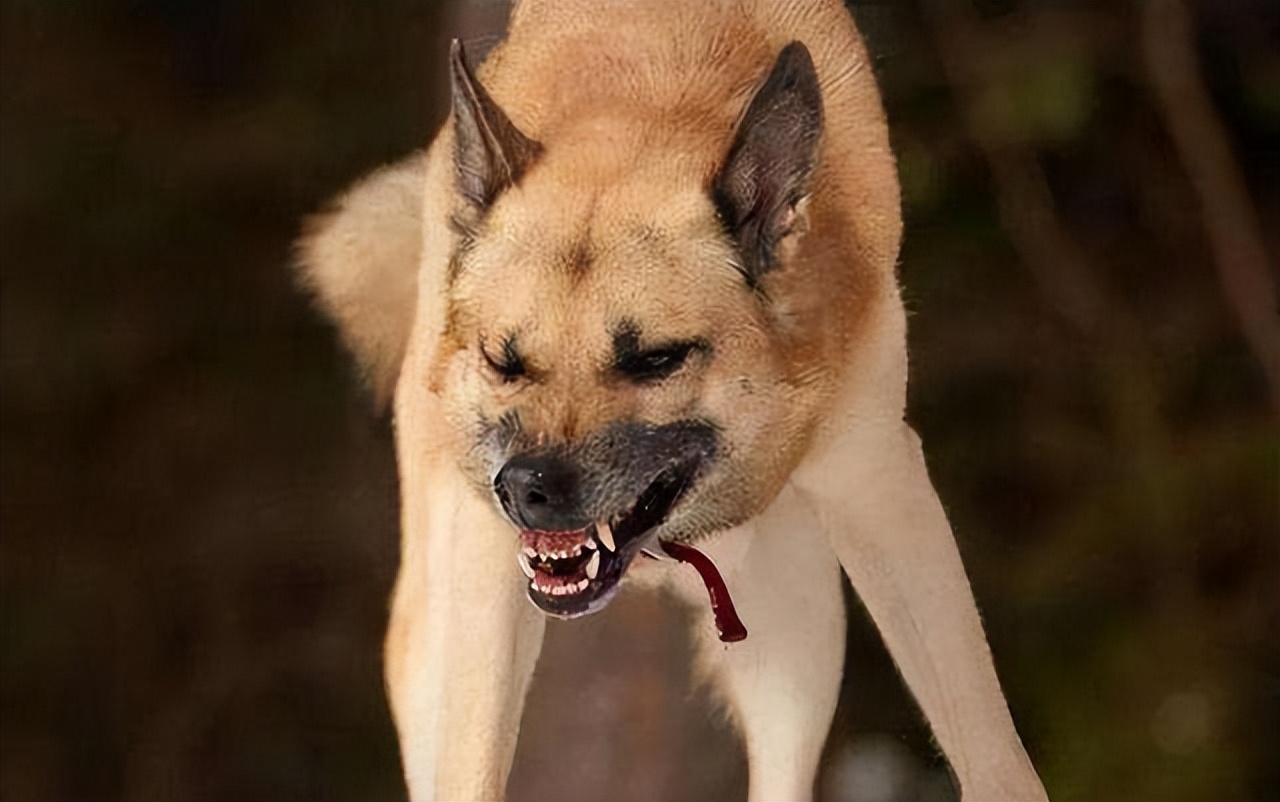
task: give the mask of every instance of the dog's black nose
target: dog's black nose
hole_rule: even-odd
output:
[[[522,455],[513,458],[505,464],[494,479],[494,489],[508,516],[521,527],[546,531],[563,531],[584,528],[590,521],[583,517],[580,507],[578,473],[569,463],[553,457]]]

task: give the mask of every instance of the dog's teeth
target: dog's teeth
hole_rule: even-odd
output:
[[[533,548],[529,546],[525,546],[523,549],[523,554],[527,557],[531,559],[538,557],[538,552]]]
[[[574,585],[575,592],[580,592],[585,590],[589,583],[588,579],[584,578]]]
[[[592,555],[586,565],[585,571],[588,579],[595,579],[598,573],[601,559],[600,551],[593,551]]]
[[[597,522],[597,535],[600,541],[611,553],[616,552],[616,546],[610,525],[606,521]]]
[[[597,545],[594,540],[588,539],[582,546],[582,547],[593,551],[597,549]]]
[[[518,562],[522,571],[529,579],[533,579],[535,575],[535,572],[530,563],[529,558],[525,553],[522,552],[517,555]]]

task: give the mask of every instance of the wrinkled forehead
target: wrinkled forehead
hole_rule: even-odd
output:
[[[700,300],[741,292],[742,278],[734,263],[734,255],[707,196],[696,188],[664,192],[624,186],[601,192],[585,192],[572,187],[533,184],[515,188],[497,204],[457,258],[453,299],[468,308],[477,326],[528,329],[550,325],[562,330],[577,329],[589,322],[594,330],[615,328],[620,321],[660,320],[668,329],[692,326]]]

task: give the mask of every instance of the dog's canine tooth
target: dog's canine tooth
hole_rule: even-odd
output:
[[[581,547],[590,550],[594,551],[598,548],[596,542],[592,539],[588,539],[585,543],[581,544]]]
[[[535,576],[535,572],[530,563],[529,557],[523,552],[517,554],[517,558],[518,562],[522,571],[529,579],[533,579]]]
[[[601,559],[600,551],[593,551],[592,555],[585,567],[585,572],[588,579],[595,579],[598,573]]]
[[[529,546],[523,546],[523,554],[527,557],[531,559],[538,557],[538,552],[533,547]]]
[[[597,535],[601,544],[602,544],[612,553],[617,551],[611,527],[606,521],[597,522]]]
[[[589,579],[584,578],[574,585],[575,592],[580,592],[586,589],[589,583]]]

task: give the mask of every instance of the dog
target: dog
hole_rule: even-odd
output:
[[[919,440],[904,420],[907,361],[904,312],[895,275],[901,229],[899,186],[877,87],[854,21],[836,0],[725,0],[626,2],[524,0],[512,12],[507,36],[476,72],[457,41],[449,54],[453,113],[428,151],[367,177],[310,224],[299,246],[302,279],[356,356],[375,395],[392,400],[402,496],[402,552],[386,644],[386,678],[410,796],[416,800],[501,798],[547,616],[570,618],[599,611],[625,583],[671,591],[698,609],[695,637],[705,669],[727,701],[748,753],[750,799],[808,799],[837,699],[846,634],[841,569],[866,605],[969,801],[1046,798],[1008,712],[951,530],[927,473]]]

